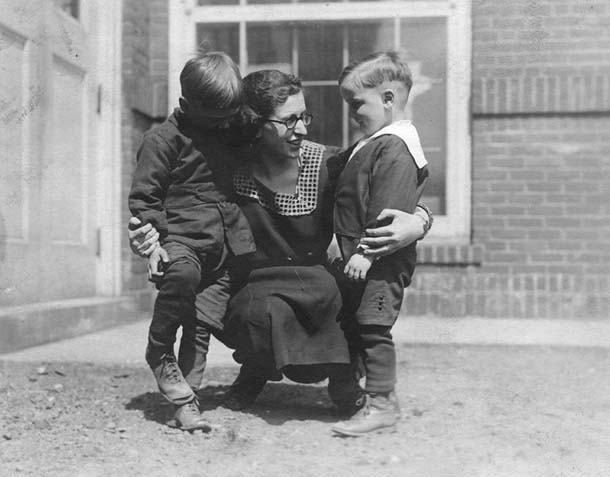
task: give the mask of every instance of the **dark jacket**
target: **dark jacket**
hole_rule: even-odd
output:
[[[161,242],[174,241],[187,245],[199,252],[221,254],[225,244],[236,256],[255,251],[254,241],[249,226],[239,207],[233,203],[232,174],[236,152],[228,143],[227,138],[218,133],[205,136],[185,121],[180,110],[176,110],[166,121],[146,133],[137,154],[137,163],[129,198],[130,212],[144,223],[151,223],[160,233]]]
[[[366,229],[386,225],[377,221],[377,217],[384,208],[398,209],[412,214],[423,191],[428,175],[427,167],[419,168],[404,141],[393,134],[386,134],[375,138],[363,147],[347,162],[353,147],[333,160],[345,165],[339,176],[335,193],[334,222],[334,229],[346,260],[356,251],[359,241],[365,234]],[[415,244],[411,244],[400,253],[412,256],[409,261],[415,261]]]

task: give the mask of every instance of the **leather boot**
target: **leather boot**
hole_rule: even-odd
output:
[[[150,353],[147,350],[147,359],[155,377],[159,390],[164,397],[171,402],[177,405],[185,404],[193,400],[195,397],[194,393],[184,378],[174,355],[169,353],[165,353],[160,356],[158,360],[153,360]]]
[[[204,418],[199,411],[197,400],[193,400],[188,403],[178,406],[177,406],[173,420],[168,423],[169,427],[174,427],[186,431],[191,431],[200,430],[204,432],[211,432],[211,426]]]
[[[400,409],[394,391],[384,393],[369,393],[365,395],[365,402],[362,408],[349,420],[338,423],[332,427],[332,431],[337,434],[343,436],[357,437],[372,432],[381,432],[394,430],[397,423],[400,418]]]
[[[335,405],[337,413],[345,418],[352,416],[361,409],[365,402],[363,389],[361,388],[355,375],[350,374],[346,376],[333,376],[329,377],[328,388],[328,393],[331,400]]]
[[[241,410],[252,404],[262,391],[268,379],[255,371],[256,369],[242,364],[239,375],[226,392],[224,396],[223,403],[224,407],[234,410]]]

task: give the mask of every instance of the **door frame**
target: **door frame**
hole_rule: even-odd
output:
[[[121,238],[124,228],[121,215],[122,181],[122,151],[121,147],[122,93],[122,26],[123,4],[122,0],[112,0],[112,6],[105,0],[97,0],[97,14],[96,57],[99,111],[97,126],[98,138],[96,162],[97,225],[96,292],[98,296],[119,296],[122,290],[121,255]]]

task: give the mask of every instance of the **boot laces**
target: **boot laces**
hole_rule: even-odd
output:
[[[365,417],[369,415],[371,411],[371,405],[370,398],[368,394],[364,394],[358,398],[356,402],[356,406],[360,407],[356,414],[354,415],[352,419],[357,419],[363,417]]]
[[[196,399],[184,405],[183,409],[183,413],[186,414],[195,416],[199,416],[199,412]]]
[[[163,359],[164,363],[163,374],[170,382],[174,384],[180,382],[181,373],[177,363],[175,357],[168,355],[164,355]]]

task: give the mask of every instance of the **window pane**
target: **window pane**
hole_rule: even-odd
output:
[[[239,4],[239,0],[198,0],[198,4],[199,6],[220,5],[235,5]]]
[[[342,102],[337,86],[305,86],[305,92],[307,108],[315,117],[308,128],[308,138],[312,140],[323,144],[341,146],[342,128]]]
[[[69,15],[75,18],[79,18],[79,0],[53,0],[55,6]]]
[[[348,32],[349,61],[357,60],[376,51],[391,49],[394,47],[394,30],[393,21],[389,19],[376,21],[351,23],[347,26]]]
[[[303,23],[298,26],[299,74],[303,80],[329,80],[336,81],[341,70],[342,60],[343,28],[341,24],[323,23]]]
[[[206,50],[219,50],[228,54],[237,63],[239,63],[239,33],[238,24],[234,23],[226,24],[205,24],[199,23],[197,26],[197,45]]]
[[[409,100],[409,108],[414,123],[418,129],[430,169],[430,179],[426,187],[424,200],[430,206],[434,213],[442,215],[446,214],[447,136],[447,107],[446,86],[447,64],[447,29],[445,19],[420,19],[401,20],[401,46],[408,54],[409,62],[414,78],[414,83]]]
[[[285,24],[272,24],[263,25],[247,25],[247,32],[248,67],[245,74],[256,70],[265,69],[278,69],[287,73],[293,73],[292,62],[292,27]]]

